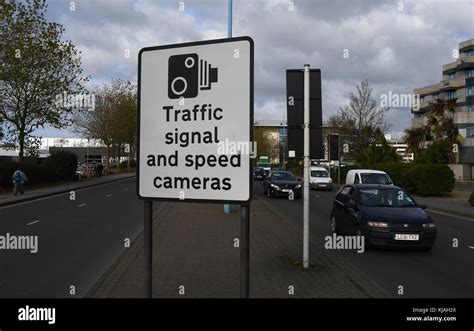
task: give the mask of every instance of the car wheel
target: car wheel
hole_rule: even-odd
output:
[[[331,232],[337,234],[339,233],[336,220],[334,216],[332,214],[331,217]]]

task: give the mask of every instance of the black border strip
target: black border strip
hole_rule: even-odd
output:
[[[137,178],[136,185],[136,195],[140,200],[153,201],[190,202],[202,203],[241,204],[249,204],[253,198],[253,165],[252,158],[250,158],[249,167],[249,191],[248,200],[216,200],[194,199],[189,199],[181,200],[177,198],[166,198],[144,197],[139,194],[139,185],[140,181],[139,172],[140,166],[139,162],[140,158],[140,119],[141,79],[141,64],[142,52],[184,47],[205,45],[241,41],[248,41],[250,48],[250,90],[249,96],[250,102],[249,106],[250,112],[249,134],[250,142],[253,142],[254,107],[254,43],[252,38],[248,36],[241,36],[242,37],[216,39],[176,44],[171,44],[159,46],[145,47],[140,50],[138,54],[138,74],[137,109],[137,161],[136,174]]]

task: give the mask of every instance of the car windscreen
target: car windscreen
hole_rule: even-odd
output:
[[[326,172],[328,171],[322,170],[312,170],[311,173],[311,177],[329,177],[328,173]]]
[[[274,174],[273,172],[272,178],[273,180],[282,181],[296,181],[296,177],[290,173],[282,172],[275,172]]]
[[[400,189],[382,188],[360,188],[359,191],[359,199],[360,203],[364,206],[377,207],[404,207],[415,206],[415,203],[407,193]]]
[[[385,174],[379,173],[362,173],[360,174],[362,182],[362,183],[367,184],[374,184],[389,185],[393,184],[389,177]]]

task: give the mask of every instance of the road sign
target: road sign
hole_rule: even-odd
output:
[[[286,72],[287,98],[288,151],[288,157],[303,158],[303,131],[304,109],[304,78],[303,80],[304,73],[302,69],[288,69]],[[322,127],[321,81],[321,73],[320,69],[310,69],[310,128],[310,159],[320,159],[324,158]]]
[[[337,134],[329,134],[328,140],[329,144],[329,160],[333,161],[335,160],[339,160],[339,135]]]
[[[161,200],[234,203],[249,202],[252,198],[252,165],[250,158],[252,152],[253,126],[253,40],[248,37],[231,38],[144,48],[139,52],[138,87],[138,146],[137,193],[140,198],[148,200]]]

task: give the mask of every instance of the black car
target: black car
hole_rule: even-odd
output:
[[[264,194],[269,198],[276,196],[284,196],[288,197],[292,191],[295,199],[301,198],[302,185],[292,173],[288,171],[273,171],[269,176],[265,178],[263,183],[264,189]]]
[[[265,177],[265,169],[262,167],[255,167],[254,169],[254,173],[253,173],[255,181],[256,180],[263,180]]]
[[[331,229],[333,233],[347,235],[364,235],[366,246],[389,247],[415,247],[430,251],[434,243],[437,231],[434,222],[424,211],[425,207],[417,204],[413,198],[401,188],[391,185],[364,184],[344,185],[336,195],[331,214]]]

